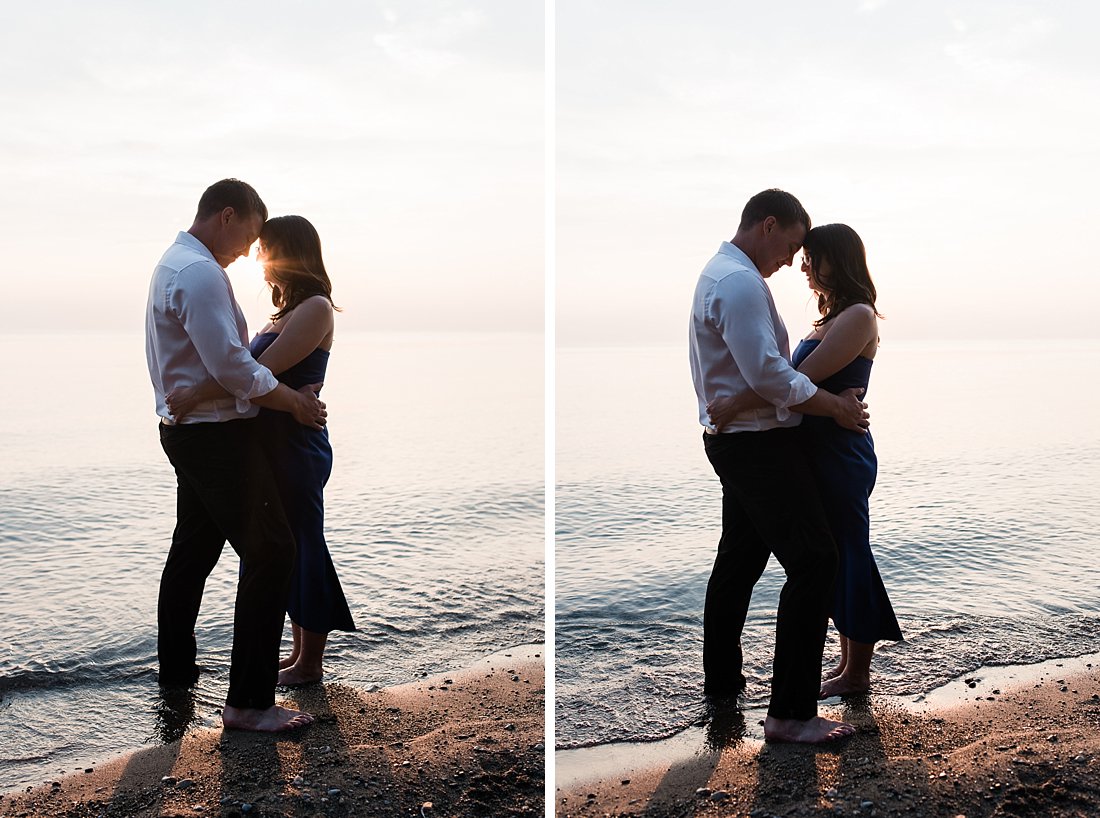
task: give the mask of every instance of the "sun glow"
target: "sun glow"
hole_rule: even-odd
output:
[[[255,281],[261,284],[264,280],[264,265],[256,258],[256,251],[253,247],[247,256],[242,256],[225,268],[228,274],[236,281]]]

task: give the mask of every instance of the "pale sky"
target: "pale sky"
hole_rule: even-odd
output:
[[[1100,59],[1092,41],[1100,16],[1091,2],[902,2],[898,0],[762,3],[557,0],[556,304],[559,343],[682,342],[693,279],[721,240],[731,237],[745,199],[764,187],[781,186],[799,196],[817,224],[846,221],[865,238],[888,337],[1094,337],[1094,227],[1100,220]],[[0,218],[3,224],[3,329],[140,329],[148,274],[175,233],[189,225],[201,189],[230,174],[254,183],[274,214],[300,213],[319,227],[345,329],[541,329],[543,293],[543,4],[534,0],[398,0],[361,3],[37,3],[7,8],[0,36]],[[792,267],[773,276],[772,287],[795,336],[813,316],[800,273]],[[262,284],[254,270],[236,270],[233,279],[252,323],[264,315]]]
[[[878,290],[884,338],[1100,337],[1096,322],[1100,172],[1100,6],[1087,2],[841,0],[764,3],[557,0],[557,307],[559,344],[685,342],[690,299],[699,271],[721,242],[732,237],[746,199],[763,188],[780,187],[798,196],[816,224],[846,222],[862,235]],[[799,269],[786,267],[769,280],[793,338],[802,337],[815,314]]]
[[[254,185],[274,215],[298,213],[319,228],[343,329],[420,330],[541,330],[543,313],[544,113],[544,6],[532,0],[393,0],[389,2],[154,2],[123,1],[6,4],[0,44],[0,221],[3,225],[2,330],[142,329],[147,286],[154,264],[179,231],[189,228],[201,191],[218,179],[234,175]],[[257,271],[230,271],[251,326],[268,311]]]

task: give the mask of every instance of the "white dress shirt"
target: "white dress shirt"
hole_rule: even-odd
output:
[[[766,281],[745,253],[730,242],[723,242],[717,253],[704,268],[695,289],[690,329],[690,359],[701,424],[711,431],[716,431],[706,411],[706,404],[714,398],[732,396],[751,389],[774,406],[742,413],[723,432],[759,431],[799,425],[802,416],[786,407],[804,402],[816,393],[817,387],[804,375],[796,371],[791,364],[788,335]]]
[[[180,423],[219,422],[255,416],[259,410],[249,399],[267,394],[278,386],[278,381],[267,368],[259,364],[249,352],[246,320],[235,299],[228,276],[205,245],[189,233],[182,231],[154,269],[149,291],[146,322],[146,348],[148,368],[155,393],[157,414],[171,422],[164,396],[176,388],[198,384],[212,377],[234,396],[202,402]]]

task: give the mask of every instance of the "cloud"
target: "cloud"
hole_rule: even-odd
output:
[[[1051,42],[1059,27],[1054,20],[1044,17],[1010,20],[995,17],[976,26],[966,21],[957,19],[953,21],[954,30],[959,36],[943,46],[944,53],[963,71],[981,80],[1009,83],[1015,82],[1036,68],[1037,62],[1044,57],[1042,47]]]

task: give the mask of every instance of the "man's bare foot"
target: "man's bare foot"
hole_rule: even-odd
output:
[[[284,686],[302,686],[314,683],[320,681],[323,676],[323,671],[319,668],[310,668],[297,665],[295,665],[279,671],[277,685]]]
[[[868,692],[870,685],[869,676],[862,679],[853,679],[843,674],[837,677],[825,681],[821,686],[818,699],[823,699],[835,696],[847,696],[856,695]]]
[[[264,710],[249,708],[237,708],[226,705],[223,710],[223,728],[260,732],[280,732],[303,727],[313,722],[314,718],[311,714],[275,705]]]
[[[764,728],[765,740],[771,742],[820,744],[838,740],[856,732],[856,727],[848,723],[817,717],[808,720],[778,719],[769,716],[765,719]]]
[[[293,666],[297,661],[297,654],[292,654],[285,658],[281,659],[278,666],[280,670]]]

